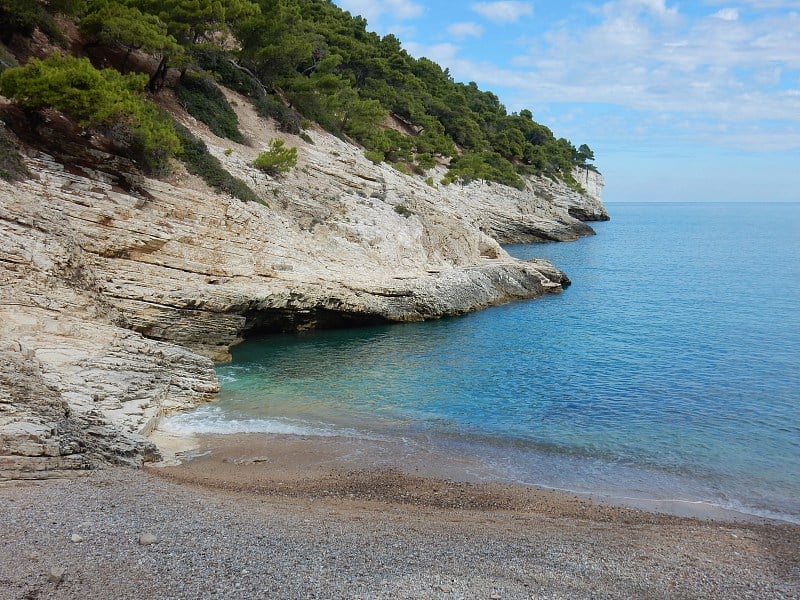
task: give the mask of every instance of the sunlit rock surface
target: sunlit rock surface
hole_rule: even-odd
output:
[[[359,148],[319,131],[309,131],[313,144],[275,131],[273,123],[258,118],[244,99],[231,93],[248,146],[219,139],[186,115],[179,115],[229,171],[247,182],[265,202],[248,204],[211,190],[176,164],[174,174],[162,181],[136,176],[123,160],[92,149],[89,160],[60,153],[24,146],[30,179],[12,184],[0,180],[0,477],[42,477],[59,470],[88,468],[109,462],[137,465],[158,457],[158,449],[145,437],[162,415],[211,399],[218,389],[212,361],[227,359],[229,348],[250,332],[348,326],[391,321],[414,321],[463,313],[518,298],[529,298],[560,290],[569,280],[548,262],[513,260],[499,243],[573,239],[594,233],[582,220],[607,219],[600,197],[603,177],[592,171],[575,172],[585,194],[549,180],[529,177],[526,191],[486,183],[440,186],[443,169],[429,172],[430,182],[366,160]],[[298,166],[282,179],[272,179],[249,165],[275,136],[300,149]]]

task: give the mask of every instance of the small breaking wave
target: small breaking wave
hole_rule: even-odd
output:
[[[183,435],[202,434],[223,434],[254,433],[292,435],[312,437],[354,437],[359,438],[367,437],[354,429],[343,429],[327,424],[313,424],[297,420],[281,419],[247,418],[234,418],[215,407],[203,407],[188,413],[180,414],[166,419],[161,423],[161,428],[172,433]]]

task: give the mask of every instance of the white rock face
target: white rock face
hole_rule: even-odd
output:
[[[276,132],[272,123],[257,118],[246,100],[230,93],[250,146],[219,139],[184,115],[184,122],[205,139],[211,151],[230,172],[247,182],[264,200],[264,204],[246,203],[214,192],[178,166],[169,181],[121,177],[126,165],[116,157],[100,155],[102,171],[27,149],[31,179],[13,185],[0,180],[0,477],[42,477],[56,469],[86,468],[105,462],[140,464],[159,455],[146,436],[161,416],[212,398],[219,389],[211,360],[223,360],[247,330],[281,330],[434,318],[561,290],[567,279],[548,262],[512,260],[497,242],[573,239],[593,232],[576,218],[607,218],[598,194],[603,180],[594,172],[581,173],[584,195],[553,182],[531,178],[525,192],[494,184],[432,186],[385,165],[372,165],[359,149],[323,132],[309,131],[313,144]],[[278,181],[248,166],[274,136],[300,148],[298,167]]]

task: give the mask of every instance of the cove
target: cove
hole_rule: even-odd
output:
[[[618,497],[701,502],[754,514],[800,522],[800,312],[800,204],[610,204],[612,222],[596,224],[597,236],[566,244],[543,244],[506,247],[514,256],[548,258],[574,281],[564,294],[510,304],[461,317],[432,322],[272,336],[233,348],[233,363],[218,368],[222,391],[217,402],[169,420],[166,425],[176,431],[200,433],[252,432],[395,439],[409,454],[430,447],[450,456],[470,456],[478,466],[470,476]]]

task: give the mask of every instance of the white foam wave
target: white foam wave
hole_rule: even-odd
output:
[[[800,525],[800,514],[796,513],[790,513],[764,508],[754,507],[742,502],[735,501],[719,502],[719,506],[725,509],[765,519],[783,521],[798,525]]]
[[[167,431],[181,435],[198,434],[218,434],[259,433],[322,437],[344,436],[349,437],[361,437],[356,431],[347,429],[338,429],[333,426],[312,424],[285,419],[238,419],[229,417],[217,408],[209,407],[198,409],[189,413],[180,414],[166,419],[161,423],[161,428]]]

